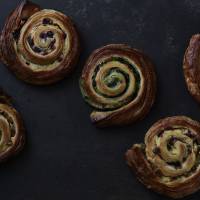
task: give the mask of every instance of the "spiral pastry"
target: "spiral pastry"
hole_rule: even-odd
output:
[[[70,18],[57,11],[47,9],[41,10],[39,6],[28,1],[23,1],[10,15],[7,19],[0,38],[0,53],[1,59],[9,68],[12,71],[21,79],[27,82],[40,85],[53,83],[63,78],[72,71],[78,59],[80,48],[78,36],[73,23]]]
[[[156,80],[153,66],[149,58],[139,51],[123,44],[110,44],[94,51],[89,58],[83,70],[80,80],[80,86],[84,99],[96,110],[91,113],[91,120],[98,126],[107,126],[128,124],[144,117],[149,111],[154,101],[156,89]]]
[[[6,160],[10,157],[16,154],[21,150],[24,145],[25,138],[23,124],[21,117],[17,111],[12,107],[10,97],[5,94],[1,89],[0,91],[0,162],[2,162]]]
[[[200,103],[200,62],[199,58],[200,54],[200,34],[195,34],[197,35],[193,35],[191,39],[188,47],[186,51],[184,56],[183,67],[185,79],[187,86],[188,89],[191,95]]]
[[[147,133],[145,137],[145,144],[136,144],[126,153],[126,157],[128,164],[135,172],[139,180],[150,189],[173,198],[181,198],[195,192],[200,189],[200,178],[199,180],[200,172],[200,124],[193,120],[184,116],[176,116],[163,119],[154,124]]]

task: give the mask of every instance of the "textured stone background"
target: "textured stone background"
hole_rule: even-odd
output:
[[[200,107],[187,92],[182,74],[182,60],[185,49],[192,34],[200,32],[200,0],[123,0],[35,0],[35,3],[40,3],[42,7],[59,10],[73,18],[81,35],[82,51],[80,61],[74,74],[69,78],[54,85],[46,87],[37,87],[28,85],[17,79],[1,64],[0,69],[0,84],[8,93],[14,97],[17,109],[22,113],[27,129],[28,142],[24,151],[20,156],[0,166],[0,194],[2,200],[81,200],[152,200],[167,199],[145,189],[130,172],[124,161],[124,153],[133,143],[142,142],[146,131],[156,121],[162,117],[184,114],[200,121]],[[91,110],[84,102],[80,94],[78,82],[82,68],[86,59],[93,50],[108,43],[127,43],[134,47],[142,50],[151,57],[155,64],[158,78],[158,92],[156,102],[149,115],[141,122],[122,128],[97,129],[90,123],[89,114]],[[9,13],[21,1],[17,0],[0,0],[0,28],[2,28],[6,17]],[[186,199],[196,200],[200,197],[200,192]]]

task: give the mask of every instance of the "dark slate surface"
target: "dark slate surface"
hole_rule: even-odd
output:
[[[160,0],[143,0],[139,1],[131,0],[58,0],[54,1],[44,0],[35,0],[35,3],[40,3],[42,7],[60,10],[73,18],[79,30],[82,41],[82,52],[80,61],[74,74],[69,78],[54,85],[46,87],[37,87],[28,85],[17,79],[1,64],[0,69],[0,84],[15,100],[16,107],[22,114],[26,125],[28,142],[24,151],[19,156],[0,166],[1,200],[78,200],[82,199],[87,200],[151,200],[168,199],[149,191],[139,183],[129,170],[124,161],[124,153],[133,143],[142,142],[146,131],[154,122],[163,117],[167,116],[184,114],[200,121],[200,107],[187,92],[182,74],[182,60],[185,49],[192,34],[197,33],[200,28],[200,4],[199,0],[184,0],[180,1]],[[94,49],[109,43],[127,43],[134,47],[142,50],[151,57],[156,66],[158,78],[158,92],[156,102],[149,115],[141,122],[122,128],[97,129],[90,123],[89,114],[91,110],[84,102],[80,94],[78,80],[85,60]],[[0,5],[0,28],[2,28],[6,17],[9,13],[21,1],[17,0],[1,0]],[[200,196],[200,192],[186,199],[197,200]]]

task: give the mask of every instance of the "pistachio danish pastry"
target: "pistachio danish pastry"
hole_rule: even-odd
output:
[[[156,79],[153,65],[148,57],[141,52],[126,45],[122,44],[110,44],[94,51],[89,58],[84,67],[80,81],[80,86],[84,99],[96,110],[91,113],[91,120],[98,126],[108,126],[129,124],[144,117],[149,111],[155,99],[156,87]]]
[[[181,198],[195,192],[200,189],[200,124],[185,116],[176,116],[163,119],[154,124],[147,133],[145,137],[145,144],[135,144],[132,148],[127,151],[126,156],[127,162],[131,169],[133,169],[140,181],[150,189],[173,198]]]
[[[79,52],[80,48],[78,35],[73,23],[69,17],[57,11],[48,9],[42,10],[39,6],[28,1],[23,1],[9,16],[7,19],[0,38],[0,51],[1,59],[8,67],[12,71],[21,79],[27,82],[40,85],[53,83],[61,79],[62,79],[72,71],[76,64],[79,56]]]
[[[0,89],[0,162],[4,161],[16,154],[23,148],[25,140],[24,129],[22,119],[20,115],[13,107],[11,103],[11,98]]]

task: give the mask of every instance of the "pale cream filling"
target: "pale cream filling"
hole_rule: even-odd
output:
[[[196,165],[196,161],[197,157],[196,156],[198,152],[198,148],[197,144],[193,142],[193,139],[186,135],[188,131],[187,128],[179,127],[181,128],[173,130],[168,130],[164,131],[160,137],[158,136],[152,137],[149,135],[145,138],[146,148],[146,153],[147,159],[151,162],[153,166],[161,171],[163,175],[161,178],[161,181],[166,182],[170,181],[174,176],[174,178],[178,177],[178,179],[183,180],[185,180],[185,174],[190,173],[192,167]],[[167,146],[169,141],[172,137],[176,138],[172,145],[170,151]],[[181,166],[180,167],[176,167],[169,164],[167,164],[171,162],[180,162]],[[153,150],[156,148],[159,148],[159,154],[160,155],[154,154]],[[190,152],[188,152],[188,147],[190,147]],[[198,165],[196,170],[200,170]],[[172,181],[174,183],[175,180]]]
[[[63,15],[62,13],[52,10],[44,10],[40,11],[31,16],[28,20],[24,25],[21,30],[20,35],[23,36],[26,31],[26,30],[32,21],[34,21],[36,17],[36,22],[34,23],[41,23],[41,26],[43,26],[42,24],[42,20],[45,18],[49,18],[49,16],[51,16],[50,19],[52,19],[54,23],[54,24],[58,24],[59,26],[63,31],[66,35],[66,38],[64,43],[62,53],[64,58],[65,57],[66,57],[69,51],[72,44],[70,44],[70,38],[71,36],[69,32],[66,27],[62,24],[60,20],[53,18],[52,14],[53,15]],[[17,44],[15,41],[14,46],[14,47],[21,62],[25,64],[23,65],[32,70],[37,72],[38,71],[50,71],[54,69],[60,65],[60,62],[57,60],[56,59],[53,63],[44,65],[40,65],[32,63],[31,60],[27,60],[24,56],[22,51],[21,53]],[[26,65],[26,62],[31,63],[28,65]],[[40,17],[39,20],[37,19],[38,15]],[[57,48],[59,48],[57,43],[56,49]],[[48,30],[48,25],[46,25],[46,26]],[[58,28],[59,30],[57,31],[60,31],[60,29]],[[34,30],[29,30],[32,31]],[[50,26],[52,26],[51,24]]]

